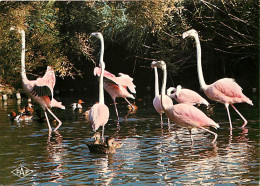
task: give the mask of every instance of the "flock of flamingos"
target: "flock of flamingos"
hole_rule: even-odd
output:
[[[198,128],[208,132],[215,136],[212,142],[214,144],[217,138],[216,133],[208,129],[210,127],[219,128],[219,125],[207,116],[203,112],[193,105],[198,104],[203,104],[208,105],[209,103],[194,91],[187,89],[182,89],[180,85],[175,88],[173,87],[169,88],[166,95],[166,86],[167,74],[166,63],[163,61],[153,61],[151,65],[155,73],[155,97],[153,101],[154,108],[159,114],[161,118],[161,125],[163,124],[162,115],[164,112],[168,118],[168,123],[172,121],[182,127],[188,128],[192,144],[193,144],[192,131],[193,128]],[[104,101],[104,89],[109,93],[114,102],[117,118],[119,119],[116,103],[116,98],[121,97],[125,99],[134,110],[133,105],[126,99],[135,97],[130,93],[136,93],[132,78],[125,74],[119,72],[119,78],[105,70],[105,64],[103,60],[104,50],[104,40],[101,33],[97,32],[90,35],[99,39],[101,43],[99,66],[94,69],[94,75],[99,75],[99,101],[90,108],[89,115],[89,119],[92,125],[93,130],[96,131],[102,126],[102,136],[103,144],[100,140],[100,133],[98,132],[93,136],[97,139],[94,144],[88,144],[89,151],[99,153],[115,153],[116,146],[113,142],[113,137],[108,137],[104,143],[104,127],[109,118],[109,110]],[[209,85],[206,84],[203,76],[201,60],[201,48],[198,34],[196,30],[192,29],[183,33],[183,38],[192,37],[195,39],[197,51],[197,67],[199,82],[201,88],[209,99],[225,104],[227,112],[231,131],[232,131],[232,124],[229,109],[230,104],[244,121],[242,128],[247,125],[247,121],[235,107],[233,103],[240,103],[244,102],[253,105],[252,101],[242,93],[242,89],[232,78],[223,78]],[[23,88],[27,95],[40,105],[43,109],[50,132],[53,131],[48,118],[47,111],[55,118],[58,124],[54,131],[58,130],[62,123],[55,114],[51,111],[51,107],[65,108],[62,104],[53,98],[53,91],[56,81],[54,72],[52,68],[48,66],[44,76],[35,80],[28,80],[26,75],[25,62],[25,30],[12,26],[10,30],[16,30],[21,34],[22,38],[21,65],[21,72]],[[159,67],[163,72],[163,77],[161,90],[161,94],[159,94],[158,76],[157,71]],[[179,103],[174,105],[171,98],[173,98]],[[127,87],[132,92],[128,93]]]

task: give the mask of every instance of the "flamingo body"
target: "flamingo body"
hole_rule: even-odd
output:
[[[89,119],[92,124],[92,128],[96,131],[100,126],[104,126],[108,121],[109,117],[109,111],[108,107],[105,104],[97,103],[95,104],[94,104],[90,110],[89,115]]]
[[[204,89],[204,93],[206,94],[209,99],[225,104],[243,103],[243,102],[253,105],[252,101],[242,93],[242,88],[236,83],[234,79],[228,78],[224,78],[219,80],[218,80],[212,84],[209,85],[208,84],[206,89]]]
[[[179,103],[184,103],[194,105],[199,104],[203,104],[207,106],[210,104],[202,97],[196,92],[192,90],[183,88],[180,88],[180,90],[176,90],[178,89],[178,87],[176,88],[170,87],[167,91],[167,95],[172,98],[174,99]],[[175,92],[171,94],[172,89]]]
[[[173,104],[172,108],[168,109],[165,110],[166,115],[170,118],[169,119],[181,126],[184,127],[186,127],[190,129],[195,128],[206,127],[210,127],[219,128],[219,125],[216,123],[211,119],[205,115],[202,111],[195,107],[191,105],[183,103],[178,104],[174,105]]]
[[[113,74],[105,70],[104,71],[104,89],[109,93],[112,98],[113,99],[117,98],[115,97],[129,98],[135,99],[134,96],[127,91],[127,87],[132,93],[136,93],[135,88],[136,87],[133,83],[133,78],[125,74],[121,73],[118,74],[121,76],[117,77]],[[94,75],[96,75],[100,76],[101,72],[101,71],[100,67],[95,67],[94,71]]]

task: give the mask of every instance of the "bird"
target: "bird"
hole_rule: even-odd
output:
[[[71,106],[73,110],[73,111],[77,109],[82,109],[82,103],[84,103],[80,98],[77,103],[72,103]]]
[[[179,125],[179,126],[188,128],[190,135],[192,146],[193,144],[192,129],[195,128],[199,128],[212,134],[215,136],[212,142],[214,144],[216,140],[218,135],[207,128],[208,127],[220,128],[219,127],[219,125],[213,121],[213,120],[208,117],[200,110],[192,105],[183,103],[178,104],[174,105],[171,103],[169,103],[169,99],[171,100],[165,93],[166,84],[167,76],[166,63],[163,61],[158,61],[153,63],[153,65],[163,70],[163,79],[161,91],[161,101],[162,107],[165,113],[169,119]]]
[[[62,123],[57,117],[50,109],[52,108],[50,107],[57,107],[65,110],[65,106],[62,105],[61,102],[56,101],[53,97],[53,91],[56,81],[54,71],[49,65],[47,68],[45,75],[41,78],[39,78],[35,80],[28,80],[26,75],[25,62],[25,31],[22,29],[18,27],[11,27],[10,30],[15,30],[19,32],[17,33],[20,33],[22,37],[22,41],[21,62],[21,72],[23,88],[27,95],[30,97],[41,106],[44,111],[47,122],[48,124],[49,132],[49,134],[52,130],[48,117],[46,110],[47,111],[58,121],[58,124],[54,131],[57,131],[58,129],[62,124]]]
[[[192,29],[183,33],[183,39],[187,37],[192,37],[195,39],[197,51],[197,68],[199,83],[201,88],[209,99],[219,102],[225,105],[227,112],[229,120],[230,128],[231,131],[232,129],[232,124],[229,110],[229,106],[230,104],[233,108],[238,114],[242,119],[244,123],[243,122],[242,129],[246,126],[248,122],[247,121],[244,117],[236,108],[233,104],[238,103],[248,103],[248,104],[253,106],[253,102],[247,97],[242,93],[242,88],[236,83],[234,79],[230,78],[224,78],[220,79],[209,85],[206,84],[203,75],[201,57],[201,47],[199,38],[198,33],[196,30]]]
[[[117,117],[117,118],[119,122],[119,116],[116,104],[116,98],[119,97],[124,98],[127,103],[131,106],[133,112],[135,109],[134,107],[127,98],[130,98],[135,99],[134,95],[132,94],[136,94],[135,86],[133,83],[133,78],[132,78],[128,75],[127,74],[119,73],[119,77],[117,77],[113,74],[107,71],[104,71],[104,87],[107,92],[108,92],[112,99],[114,104]],[[98,67],[97,66],[94,70],[94,75],[100,75],[100,68]],[[129,93],[127,89],[129,89],[131,93]]]
[[[94,137],[95,140],[93,144],[101,144],[100,139],[101,139],[101,135],[100,132],[95,132],[93,136],[91,138],[93,139]]]
[[[16,122],[25,121],[31,121],[33,118],[33,114],[32,116],[29,112],[28,114],[23,113],[17,114],[16,112],[12,111],[11,111],[9,115],[8,115],[12,121],[18,121]]]
[[[94,137],[95,140],[93,144],[103,144],[105,143],[101,143],[101,139],[100,141],[101,137],[101,136],[100,132],[95,132],[93,136],[91,138],[93,139]],[[123,144],[124,143],[120,143],[115,141],[114,140],[113,145],[115,148],[121,148]]]
[[[113,74],[105,70],[104,71],[104,87],[107,92],[108,92],[112,99],[114,104],[117,117],[117,118],[119,122],[119,116],[116,104],[116,98],[119,97],[124,98],[129,105],[131,106],[133,112],[135,110],[134,106],[129,102],[127,98],[130,98],[135,99],[134,95],[132,94],[136,94],[135,86],[133,82],[133,77],[132,79],[129,75],[122,73],[118,73],[119,77],[117,77]],[[101,71],[100,67],[95,67],[94,70],[94,75],[96,75],[100,76],[101,72]],[[102,39],[101,41],[104,46],[104,40]],[[129,93],[127,89],[129,89],[131,93]]]
[[[109,136],[109,137],[106,138],[105,144],[87,144],[88,147],[90,152],[92,153],[103,154],[112,154],[116,153],[116,147],[113,145],[114,139],[115,141],[114,137]]]
[[[104,50],[104,46],[103,35],[99,32],[94,32],[90,35],[100,39],[101,43],[100,56],[99,65],[101,69],[101,72],[99,80],[99,102],[94,104],[91,108],[89,112],[89,121],[91,122],[93,130],[95,131],[98,130],[99,127],[102,126],[102,138],[104,142],[104,127],[107,122],[108,122],[109,116],[109,110],[107,106],[105,105],[104,100],[103,78],[104,74],[105,64],[103,60]]]
[[[185,103],[194,105],[199,104],[197,105],[203,104],[207,106],[208,108],[209,104],[207,100],[206,100],[202,97],[196,92],[192,90],[180,87],[182,86],[180,85],[179,85],[175,88],[176,87],[171,87],[167,89],[167,95],[173,99],[174,99],[179,103]],[[172,92],[173,90],[173,94]]]
[[[154,68],[155,76],[155,96],[153,100],[153,105],[156,111],[159,113],[161,121],[161,127],[162,129],[163,122],[162,113],[163,115],[164,111],[161,105],[161,95],[159,95],[159,84],[158,75],[158,71],[156,66],[154,66],[154,63],[156,63],[156,61],[154,61],[151,63],[151,67]],[[169,117],[168,119],[168,124],[170,124]]]

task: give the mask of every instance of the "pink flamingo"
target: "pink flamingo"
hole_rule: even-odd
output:
[[[230,129],[232,129],[231,116],[230,118],[229,107],[230,104],[242,119],[243,119],[244,123],[242,126],[243,129],[247,124],[247,121],[239,111],[235,108],[234,103],[242,103],[244,102],[253,105],[252,101],[242,93],[242,88],[236,83],[234,79],[229,78],[225,78],[218,80],[215,82],[209,85],[206,84],[203,75],[201,60],[201,47],[198,34],[196,30],[193,29],[183,33],[183,38],[185,38],[189,36],[195,38],[196,45],[197,51],[197,67],[198,75],[200,86],[209,99],[219,102],[224,104],[226,108],[229,120],[230,125]]]
[[[104,83],[104,87],[111,97],[114,103],[115,108],[117,116],[118,121],[119,120],[119,116],[116,104],[116,98],[119,97],[124,98],[129,105],[131,106],[133,112],[135,110],[134,106],[126,99],[129,98],[135,99],[135,97],[131,94],[128,92],[127,87],[130,91],[130,92],[135,94],[136,92],[135,87],[136,87],[133,83],[133,78],[132,78],[128,75],[127,74],[119,73],[119,77],[117,77],[113,74],[105,70],[104,71],[104,78],[105,76]],[[94,71],[94,75],[96,75],[100,76],[101,72],[100,67],[95,67]],[[100,41],[103,42],[103,40]]]
[[[21,72],[23,88],[27,95],[30,97],[41,106],[44,111],[46,119],[48,124],[49,132],[53,131],[52,130],[47,114],[46,109],[58,122],[58,126],[53,130],[56,131],[62,124],[62,123],[57,117],[50,109],[52,108],[50,107],[57,107],[65,110],[65,106],[62,105],[61,102],[56,101],[53,97],[53,91],[55,84],[56,80],[54,72],[51,67],[48,66],[45,75],[41,78],[36,79],[38,80],[28,80],[26,75],[25,62],[25,32],[22,28],[11,27],[10,31],[11,30],[17,30],[22,36],[22,41],[21,62]]]
[[[100,60],[99,65],[101,69],[101,71],[99,83],[99,102],[93,105],[89,112],[89,119],[92,124],[92,127],[94,131],[98,130],[99,127],[102,126],[102,138],[104,142],[104,127],[107,122],[108,122],[109,116],[109,110],[107,106],[105,105],[104,100],[103,78],[104,74],[105,64],[103,61],[104,49],[104,42],[102,34],[98,32],[94,33],[92,33],[91,36],[95,36],[96,38],[100,39],[101,43],[100,56]]]
[[[155,109],[159,114],[161,119],[161,129],[163,126],[162,127],[163,123],[162,115],[164,112],[164,111],[161,105],[161,95],[159,95],[159,87],[158,74],[157,67],[153,64],[156,64],[156,61],[154,61],[151,63],[151,67],[154,68],[155,76],[155,96],[153,100],[153,105]],[[169,117],[168,119],[168,124],[170,124]]]
[[[168,118],[182,127],[187,127],[189,131],[192,144],[193,144],[192,131],[193,128],[199,128],[210,133],[214,135],[215,137],[212,142],[213,143],[215,142],[217,138],[217,134],[204,127],[210,127],[219,128],[219,125],[216,123],[211,119],[205,115],[202,111],[195,107],[191,105],[183,103],[174,105],[168,99],[172,100],[165,94],[166,83],[167,77],[166,65],[164,61],[157,61],[154,65],[162,69],[163,71],[163,79],[161,93],[161,101],[162,107]]]
[[[179,103],[185,103],[193,105],[199,104],[197,105],[203,104],[207,106],[209,106],[209,103],[202,97],[196,92],[192,90],[180,87],[182,86],[180,85],[179,84],[176,88],[172,87],[168,88],[167,91],[167,95],[172,98],[176,100]],[[173,91],[174,91],[174,93],[170,93]]]

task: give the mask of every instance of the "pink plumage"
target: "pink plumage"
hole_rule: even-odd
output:
[[[230,128],[231,130],[232,128],[232,124],[230,115],[229,110],[229,106],[230,104],[242,119],[243,119],[244,123],[242,126],[243,129],[247,124],[247,121],[241,113],[237,110],[233,104],[236,103],[242,103],[244,102],[253,105],[252,101],[242,93],[242,88],[236,83],[234,79],[229,78],[225,78],[218,80],[215,82],[209,85],[206,84],[203,75],[201,57],[201,47],[199,37],[197,31],[193,29],[190,30],[183,33],[183,38],[185,38],[189,36],[194,38],[196,43],[197,53],[197,68],[199,81],[201,88],[208,97],[210,99],[224,104],[226,108],[229,120]],[[231,133],[232,135],[232,130]]]
[[[177,87],[178,88],[170,87],[167,91],[167,95],[172,98],[176,100],[179,103],[185,103],[193,105],[200,104],[198,105],[203,104],[207,106],[210,104],[202,97],[196,92],[192,90],[184,88],[181,88],[179,84]],[[171,93],[172,89],[174,92],[175,93]]]
[[[62,102],[57,102],[53,97],[53,91],[56,81],[55,75],[53,70],[52,68],[48,66],[45,75],[41,78],[36,79],[38,80],[28,80],[26,75],[25,62],[25,32],[23,29],[15,27],[11,27],[10,30],[16,30],[21,34],[22,38],[22,42],[21,61],[21,72],[23,87],[24,90],[27,94],[30,97],[41,106],[44,111],[47,122],[48,123],[49,131],[50,132],[52,131],[46,111],[46,110],[57,120],[59,124],[58,125],[54,130],[55,132],[62,124],[62,123],[50,109],[52,108],[50,107],[56,107],[64,109],[66,108],[60,103]]]
[[[133,83],[133,78],[132,78],[128,75],[121,73],[119,73],[119,77],[117,77],[113,74],[105,70],[104,71],[104,89],[108,92],[112,99],[114,103],[117,116],[117,117],[119,121],[119,117],[116,105],[116,98],[119,97],[124,98],[132,108],[133,111],[134,109],[134,108],[131,103],[126,99],[129,98],[135,99],[135,98],[131,93],[135,93],[136,93],[135,88],[136,87]],[[94,75],[96,75],[100,76],[101,72],[101,68],[99,67],[95,67],[94,70]],[[130,93],[129,93],[127,89],[127,88],[132,92]]]
[[[242,93],[242,88],[236,83],[234,79],[228,78],[224,78],[219,80],[210,85],[207,85],[207,87],[204,91],[207,96],[211,99],[219,102],[225,104],[229,104],[240,103],[245,102],[251,105],[253,105],[252,101],[248,98]]]
[[[89,119],[92,124],[92,129],[96,131],[101,125],[102,127],[108,122],[109,116],[109,111],[108,107],[105,104],[97,103],[95,104],[94,104],[90,110],[89,115]]]

